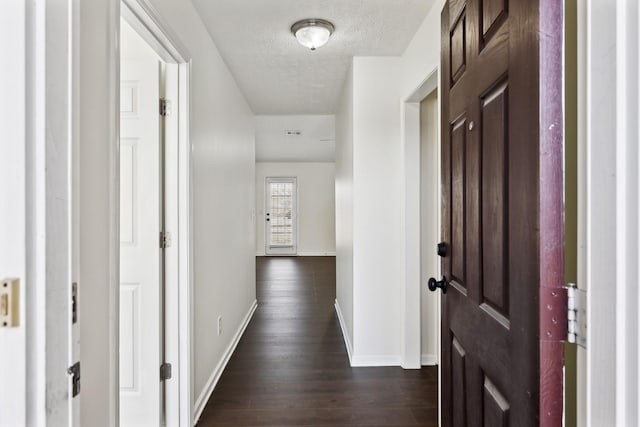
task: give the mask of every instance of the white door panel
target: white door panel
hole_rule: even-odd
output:
[[[159,426],[161,421],[161,384],[159,374],[161,349],[160,318],[161,263],[159,243],[160,221],[160,122],[158,105],[159,95],[159,63],[155,60],[122,60],[121,65],[121,128],[120,169],[120,403],[120,421],[122,426]]]
[[[26,187],[27,183],[25,116],[26,109],[24,96],[26,88],[24,77],[26,70],[25,37],[26,7],[24,3],[16,1],[3,2],[2,14],[0,12],[0,46],[11,62],[11,66],[5,65],[0,71],[0,90],[9,102],[5,102],[0,105],[0,131],[4,139],[0,144],[0,207],[0,237],[0,280],[7,278],[18,278],[23,288],[27,272],[27,197]],[[19,327],[0,327],[0,378],[3,382],[0,386],[0,426],[26,425],[27,415],[27,351],[27,333],[25,325],[26,313],[26,293],[22,290],[19,296],[21,317]]]

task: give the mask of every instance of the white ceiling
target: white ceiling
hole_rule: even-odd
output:
[[[346,73],[352,56],[388,56],[401,55],[435,0],[192,0],[247,100],[255,114],[331,114],[335,112]],[[313,52],[299,45],[289,30],[293,23],[303,18],[320,18],[330,20],[336,29],[328,44]]]
[[[335,117],[331,115],[260,115],[255,117],[256,135],[256,162],[335,162]],[[287,135],[287,131],[299,131],[301,135]]]

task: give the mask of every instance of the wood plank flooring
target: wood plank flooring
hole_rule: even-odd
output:
[[[257,286],[258,308],[218,384],[198,423],[198,427],[303,426],[316,427],[437,426],[437,370],[432,367],[419,370],[404,370],[398,367],[378,368],[351,368],[334,308],[335,292],[335,257],[257,257]]]

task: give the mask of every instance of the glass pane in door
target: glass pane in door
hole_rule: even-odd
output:
[[[294,245],[293,231],[294,207],[294,182],[269,182],[270,212],[270,221],[269,244],[272,247],[289,247]]]

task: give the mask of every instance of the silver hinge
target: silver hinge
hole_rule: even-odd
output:
[[[566,287],[567,291],[567,309],[568,321],[567,342],[574,343],[586,349],[587,341],[587,296],[586,291],[578,289],[576,285],[571,283]]]
[[[160,114],[162,117],[166,117],[170,116],[171,112],[171,101],[164,99],[160,99],[159,102],[159,110]]]
[[[172,375],[172,365],[169,363],[163,363],[160,367],[160,379],[161,381],[165,381],[171,379]]]
[[[160,247],[161,249],[165,249],[171,246],[172,241],[171,240],[171,233],[169,232],[163,231],[165,232],[160,232]]]
[[[80,392],[80,362],[76,362],[75,364],[68,368],[67,373],[72,376],[72,397],[76,397]]]
[[[77,282],[73,282],[72,284],[72,288],[71,295],[72,293],[71,304],[72,320],[72,324],[76,324],[78,319],[78,286]]]

